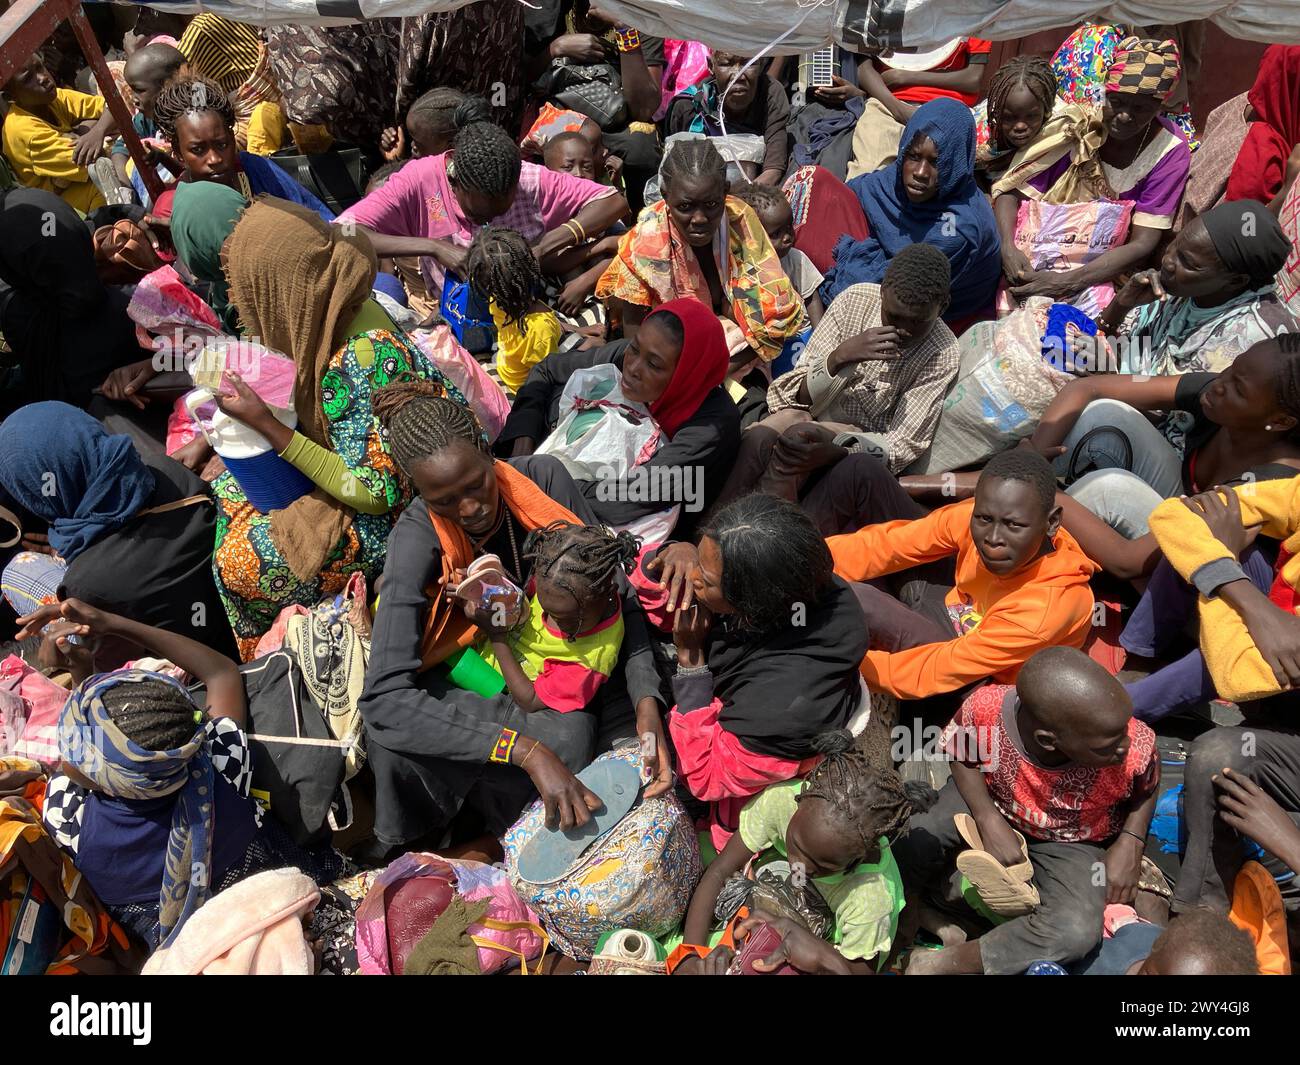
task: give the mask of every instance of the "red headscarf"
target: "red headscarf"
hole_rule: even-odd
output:
[[[1255,113],[1255,120],[1249,123],[1248,132],[1232,169],[1225,193],[1225,201],[1252,199],[1268,204],[1277,194],[1283,181],[1287,158],[1294,147],[1300,143],[1300,46],[1271,45],[1264,51],[1255,83],[1248,95],[1248,101]]]
[[[694,416],[706,396],[724,381],[729,363],[729,355],[723,327],[715,313],[699,301],[689,298],[680,298],[662,304],[652,311],[652,315],[667,313],[673,315],[681,324],[684,338],[678,363],[663,395],[650,406],[650,412],[665,435],[670,441],[684,423]]]

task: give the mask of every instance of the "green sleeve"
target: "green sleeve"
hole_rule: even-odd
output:
[[[337,453],[313,442],[296,431],[289,445],[280,455],[304,474],[315,484],[333,497],[362,513],[380,514],[390,510],[388,500],[375,496]]]

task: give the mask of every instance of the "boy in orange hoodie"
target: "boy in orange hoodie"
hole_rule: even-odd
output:
[[[956,555],[955,585],[947,589],[933,585],[910,597],[915,610],[870,584],[855,585],[868,622],[870,645],[861,670],[870,687],[906,699],[920,699],[957,690],[988,678],[1012,684],[1023,662],[1039,650],[1056,645],[1081,647],[1092,621],[1094,601],[1088,578],[1098,569],[1061,525],[1054,473],[1047,461],[1035,452],[1019,448],[996,455],[981,473],[973,499],[946,506],[915,520],[888,521],[827,539],[839,577],[861,583]]]

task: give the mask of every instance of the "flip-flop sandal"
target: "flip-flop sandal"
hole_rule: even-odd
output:
[[[1173,896],[1173,890],[1167,878],[1152,859],[1144,855],[1141,863],[1138,887],[1140,891],[1149,892],[1169,901]]]
[[[977,827],[972,816],[964,814],[954,814],[954,823],[959,834],[970,848],[957,856],[956,867],[972,885],[990,911],[1000,916],[1009,917],[1021,916],[1032,911],[1040,902],[1039,892],[1032,883],[1033,870],[1024,838],[1020,833],[1016,833],[1024,861],[1008,868],[985,850]]]

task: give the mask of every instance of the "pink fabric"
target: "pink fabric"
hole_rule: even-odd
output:
[[[436,854],[413,852],[398,857],[376,879],[356,912],[356,947],[360,973],[370,975],[391,975],[385,916],[385,891],[390,885],[412,877],[450,874],[458,893],[468,901],[491,898],[487,917],[504,923],[525,923],[540,927],[536,915],[515,892],[504,869],[473,861],[445,859]],[[517,964],[520,957],[532,959],[542,953],[545,943],[534,928],[499,930],[471,924],[469,934],[501,945],[501,949],[479,946],[478,957],[481,973],[490,974],[511,964]]]
[[[321,894],[313,881],[297,869],[287,868],[264,871],[237,883],[209,899],[205,905],[190,916],[171,945],[157,950],[143,967],[142,975],[313,975],[316,968],[315,954],[304,933],[303,917],[316,907]]]
[[[458,343],[450,328],[444,324],[431,329],[414,332],[410,336],[430,360],[458,387],[477,416],[490,441],[495,441],[510,413],[510,401],[501,387],[472,355]]]
[[[644,572],[645,559],[659,550],[662,545],[653,544],[643,547],[628,581],[637,595],[643,611],[648,621],[662,632],[672,632],[672,615],[666,609],[668,592]]]
[[[468,246],[478,228],[463,213],[447,178],[447,163],[451,153],[412,160],[382,186],[337,217],[336,224],[350,221],[385,234],[448,240],[462,247]],[[514,229],[534,244],[543,234],[566,223],[592,200],[616,194],[614,189],[561,172],[552,171],[533,163],[523,162],[514,203],[509,210],[489,223]],[[431,292],[441,292],[444,270],[430,257],[421,258],[422,272]]]
[[[282,609],[271,627],[261,638],[255,648],[254,657],[258,658],[279,650],[283,647],[289,621],[296,616],[310,616],[310,611],[305,607],[298,604],[293,604]]]
[[[47,764],[56,764],[59,760],[57,727],[59,717],[69,692],[17,657],[9,654],[0,664],[0,689],[19,697],[24,704],[26,725],[13,750],[13,754]]]
[[[534,689],[538,697],[547,707],[562,713],[584,709],[595,696],[601,686],[608,678],[604,675],[583,665],[581,662],[546,659],[541,672],[534,682]]]
[[[661,80],[662,92],[660,107],[655,116],[655,122],[663,118],[673,97],[679,93],[703,80],[709,75],[710,48],[698,42],[666,39],[664,43],[665,63]]]
[[[170,342],[183,354],[186,350],[184,343],[190,336],[211,337],[224,332],[221,323],[209,306],[189,289],[172,266],[163,266],[147,275],[137,284],[128,307],[128,314],[137,326],[137,338],[143,348],[163,350],[153,338],[158,337],[164,342]]]
[[[669,716],[670,735],[677,754],[678,769],[692,795],[700,800],[714,802],[708,825],[713,844],[720,851],[737,828],[740,810],[745,801],[770,785],[803,776],[818,764],[819,756],[798,761],[757,754],[745,748],[739,739],[717,723],[722,704],[716,697],[709,706],[683,714],[674,707]]]

